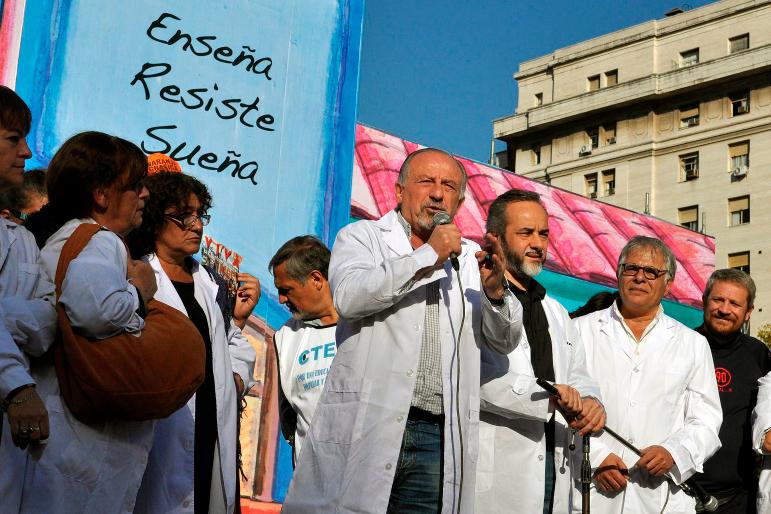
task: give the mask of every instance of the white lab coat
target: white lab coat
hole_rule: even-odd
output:
[[[23,473],[11,474],[0,473],[0,512],[13,512],[58,514],[85,513],[104,514],[132,512],[152,441],[153,421],[133,422],[109,422],[86,425],[75,419],[61,399],[54,366],[50,359],[33,363],[32,374],[37,382],[37,389],[48,410],[50,425],[50,438],[40,457],[27,456]],[[73,325],[82,333],[92,337],[103,338],[123,330],[140,331],[144,322],[135,312],[139,302],[136,289],[126,281],[127,255],[124,244],[116,234],[105,230],[96,234],[76,259],[70,264],[59,301],[63,302]],[[68,222],[48,240],[41,253],[43,273],[52,283],[62,245],[80,223],[94,220],[74,220]],[[0,462],[4,462],[7,449],[5,438],[0,449]]]
[[[212,362],[214,375],[220,470],[215,470],[213,477],[220,475],[227,505],[221,507],[232,513],[236,504],[237,446],[238,437],[237,428],[238,406],[239,399],[235,387],[233,373],[238,373],[244,383],[246,392],[254,384],[253,373],[256,356],[254,349],[235,324],[231,322],[230,329],[226,334],[222,313],[216,301],[218,286],[206,270],[193,260],[192,272],[194,284],[195,297],[206,315],[212,347]],[[186,405],[170,416],[156,423],[154,441],[137,499],[135,512],[152,514],[159,513],[182,513],[194,511],[194,480],[195,394]],[[152,254],[146,258],[154,270],[158,288],[154,298],[188,315],[170,279],[163,270],[157,257]]]
[[[757,498],[757,514],[771,514],[771,455],[763,450],[763,444],[765,437],[765,432],[771,428],[771,372],[758,380],[759,386],[757,402],[752,414],[752,439],[754,449],[763,456],[763,465],[760,474]]]
[[[291,319],[274,334],[274,340],[278,361],[281,396],[279,396],[279,414],[290,408],[296,415],[295,433],[285,435],[294,437],[293,453],[295,463],[300,453],[328,373],[336,351],[336,325],[322,326],[309,325],[301,320]]]
[[[461,479],[460,450],[455,398],[456,380],[455,342],[464,309],[466,313],[460,343],[460,367],[459,402],[464,456],[461,512],[472,513],[478,440],[480,346],[487,344],[504,354],[512,350],[521,332],[521,304],[508,292],[503,306],[495,309],[480,290],[479,270],[474,254],[479,246],[464,239],[459,260],[462,292],[449,262],[429,276],[414,280],[417,270],[432,266],[438,257],[427,243],[414,251],[393,210],[378,221],[359,221],[341,230],[331,253],[330,277],[335,305],[341,317],[337,333],[338,350],[316,410],[283,508],[286,513],[385,513],[387,507],[415,383],[425,314],[425,284],[440,280],[440,321],[445,422],[442,513],[455,512]]]
[[[640,449],[653,445],[661,445],[669,451],[675,463],[670,472],[679,484],[702,469],[703,463],[721,447],[718,436],[722,415],[710,349],[704,337],[661,312],[656,324],[643,340],[639,349],[631,342],[615,309],[611,306],[605,310],[592,313],[574,320],[580,337],[585,346],[589,373],[599,384],[609,427]],[[592,483],[591,509],[594,514],[659,513],[667,501],[665,513],[694,513],[695,501],[677,488],[671,488],[663,479],[649,478],[645,472],[631,469],[640,458],[604,432],[591,440],[591,458],[593,470],[612,452],[621,457],[630,469],[630,481],[622,492],[609,495],[596,490]]]
[[[480,444],[476,483],[476,513],[481,514],[494,514],[508,511],[515,505],[518,512],[533,513],[542,511],[544,501],[546,444],[544,424],[551,416],[549,395],[536,383],[531,361],[531,351],[524,329],[518,345],[507,357],[482,348],[480,436]],[[599,387],[588,375],[583,346],[564,307],[547,295],[542,302],[549,326],[556,383],[567,384],[578,390],[582,397],[589,396],[600,399]],[[555,411],[555,485],[553,513],[570,513],[572,478],[580,479],[580,475],[571,473],[571,457],[568,447],[572,432],[561,412]],[[580,436],[576,436],[577,449],[571,456],[580,465],[581,453]]]
[[[24,228],[0,216],[0,314],[4,326],[3,335],[0,339],[0,400],[4,399],[8,393],[21,386],[35,382],[29,371],[29,356],[38,357],[47,351],[53,341],[57,324],[54,304],[54,285],[41,271],[39,260],[39,250],[32,235]],[[10,437],[9,432],[3,431]]]
[[[31,233],[10,221],[0,217],[0,321],[0,399],[4,399],[13,389],[37,382],[32,376],[29,365],[29,356],[38,357],[45,353],[53,342],[57,324],[54,302],[54,286],[41,272],[39,261],[39,250]],[[12,446],[12,437],[6,416],[0,413],[0,439],[4,440],[0,453],[0,496],[7,495],[10,502],[17,502],[22,490],[27,451]],[[7,504],[0,498],[0,507]],[[16,503],[7,503],[10,507]]]

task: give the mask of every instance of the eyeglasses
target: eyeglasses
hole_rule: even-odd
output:
[[[649,280],[654,280],[667,273],[667,270],[662,270],[654,267],[646,266],[641,266],[634,264],[628,264],[626,263],[621,265],[621,274],[627,276],[636,276],[641,269],[645,278]]]
[[[207,214],[199,215],[192,213],[185,213],[181,214],[164,214],[164,216],[180,224],[185,230],[189,230],[195,227],[196,222],[200,222],[201,226],[206,226],[210,223],[211,216]]]

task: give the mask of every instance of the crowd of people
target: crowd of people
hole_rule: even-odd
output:
[[[638,235],[628,242],[617,259],[618,290],[601,294],[570,315],[536,279],[547,257],[550,219],[537,193],[513,189],[501,195],[489,206],[483,246],[463,238],[452,219],[463,203],[467,179],[463,165],[446,152],[431,148],[414,151],[403,163],[395,187],[398,206],[379,220],[355,222],[341,229],[331,250],[314,236],[297,236],[279,247],[269,264],[279,299],[293,316],[273,337],[279,365],[278,402],[282,433],[292,446],[295,469],[282,511],[289,513],[580,513],[584,493],[595,513],[771,512],[771,470],[761,458],[771,452],[771,358],[765,345],[742,332],[753,311],[755,285],[747,273],[733,269],[715,270],[704,290],[704,323],[692,330],[666,314],[661,304],[675,278],[677,263],[671,250],[658,239]],[[76,134],[61,145],[45,171],[24,172],[31,121],[29,109],[13,90],[0,86],[0,333],[0,513],[238,512],[238,405],[253,383],[255,353],[241,331],[260,298],[260,283],[249,274],[239,274],[236,298],[229,298],[223,278],[195,260],[214,200],[204,183],[185,173],[164,171],[148,175],[147,158],[134,143],[98,131]],[[98,408],[82,398],[94,398],[95,385],[84,383],[89,352],[100,352],[98,374],[122,385],[113,408]],[[155,364],[140,357],[153,343],[168,355]],[[591,467],[589,491],[581,492],[582,465]],[[179,330],[158,329],[172,311]],[[692,497],[695,488],[713,497]],[[138,412],[125,407],[143,401]]]

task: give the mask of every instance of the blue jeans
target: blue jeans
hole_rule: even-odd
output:
[[[435,514],[441,512],[442,486],[442,425],[433,422],[407,420],[399,458],[387,510],[387,514]]]

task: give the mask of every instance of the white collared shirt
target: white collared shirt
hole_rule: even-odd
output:
[[[660,304],[656,314],[652,321],[645,328],[639,340],[635,337],[633,332],[618,308],[617,302],[614,302],[612,306],[612,311],[615,317],[621,324],[628,337],[628,340],[637,355],[639,354],[641,347],[647,336],[655,327],[659,323],[664,312]]]

